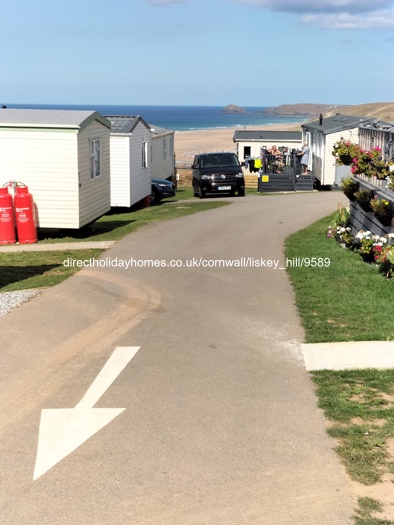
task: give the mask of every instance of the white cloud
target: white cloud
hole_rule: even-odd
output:
[[[237,0],[238,2],[246,4],[259,6],[268,10],[299,14],[304,22],[330,28],[345,29],[371,29],[376,28],[389,29],[394,28],[394,9],[393,0],[374,0],[373,4],[370,0],[315,0],[315,2],[308,0]]]
[[[315,0],[314,2],[310,0],[237,0],[242,3],[260,6],[275,11],[294,12],[302,14],[317,12],[329,13],[330,12],[353,12],[358,13],[363,12],[367,12],[381,8],[387,8],[392,4],[392,0],[374,0],[373,4],[368,0]]]
[[[327,28],[348,29],[372,29],[377,28],[394,29],[394,10],[383,10],[379,11],[369,12],[368,14],[363,16],[355,14],[342,13],[334,14],[316,14],[306,15],[302,17],[303,21],[310,24],[316,24]]]
[[[163,5],[185,3],[185,0],[149,0],[149,4],[150,3],[153,5]]]

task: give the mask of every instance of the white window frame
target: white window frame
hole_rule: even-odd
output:
[[[142,144],[142,166],[143,168],[147,168],[148,166],[148,143],[145,141],[143,141]]]
[[[101,176],[101,138],[96,138],[94,139],[90,139],[90,145],[89,143],[90,153],[90,173],[91,181]]]

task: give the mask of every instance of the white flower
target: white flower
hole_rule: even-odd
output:
[[[356,238],[361,240],[370,238],[372,234],[370,233],[372,232],[368,231],[361,230],[356,234]]]

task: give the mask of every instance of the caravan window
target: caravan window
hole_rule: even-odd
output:
[[[101,143],[100,139],[94,139],[90,141],[90,167],[91,179],[95,179],[101,175]]]

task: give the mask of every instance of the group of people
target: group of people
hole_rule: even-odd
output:
[[[278,148],[275,144],[270,148],[264,147],[260,148],[260,156],[257,158],[250,158],[252,157],[245,158],[245,167],[251,172],[256,172],[262,170],[265,174],[269,169],[276,173],[282,173],[283,167],[291,164],[293,155],[295,154],[299,157],[303,176],[308,174],[309,151],[310,151],[307,143],[306,142],[300,150],[290,150],[286,147]]]
[[[308,143],[304,143],[302,149],[297,151],[297,156],[301,157],[300,162],[303,176],[308,174],[309,153],[309,148]],[[269,150],[264,150],[263,154],[269,154],[275,157],[275,162],[277,169],[277,173],[281,173],[284,165],[283,158],[283,152],[278,149],[276,145],[274,145]]]
[[[268,154],[274,157],[275,159],[276,172],[278,173],[282,173],[282,171],[284,164],[284,160],[283,155],[285,152],[284,148],[282,151],[278,149],[276,145],[273,145],[272,147],[264,151],[264,154]],[[287,152],[287,147],[286,150]]]

